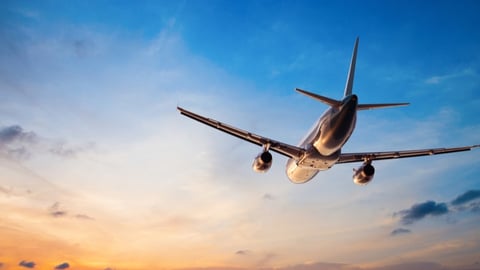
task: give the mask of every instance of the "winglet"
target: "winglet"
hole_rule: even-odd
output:
[[[345,97],[351,95],[352,93],[354,78],[355,69],[356,63],[357,52],[359,40],[359,37],[357,37],[355,42],[351,60],[350,66],[349,70],[345,87],[344,96]]]

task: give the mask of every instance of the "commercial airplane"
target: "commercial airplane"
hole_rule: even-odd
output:
[[[467,151],[480,146],[476,145],[451,148],[439,148],[416,150],[377,152],[342,153],[341,148],[347,142],[355,127],[357,111],[409,105],[406,103],[364,104],[359,104],[357,95],[352,93],[359,37],[355,42],[349,70],[342,100],[337,100],[296,88],[296,91],[307,96],[330,106],[314,125],[311,130],[298,146],[294,146],[264,137],[194,113],[177,106],[181,114],[229,134],[263,147],[262,152],[254,159],[253,170],[257,172],[266,172],[272,166],[272,157],[270,150],[285,156],[289,158],[286,165],[286,174],[293,183],[304,183],[310,180],[320,171],[329,169],[336,164],[356,162],[364,162],[361,166],[354,171],[353,177],[354,183],[361,185],[367,184],[373,179],[375,171],[371,161],[390,159],[414,157]]]

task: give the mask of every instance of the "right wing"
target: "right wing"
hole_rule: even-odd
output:
[[[336,164],[346,163],[359,162],[369,160],[371,161],[376,160],[380,160],[404,158],[433,155],[451,153],[455,152],[468,151],[474,148],[480,147],[480,145],[474,145],[470,146],[467,146],[451,148],[439,148],[416,150],[397,151],[375,152],[351,153],[342,153]]]
[[[301,159],[305,152],[303,148],[298,147],[287,144],[254,134],[218,121],[213,119],[207,118],[184,109],[180,107],[177,107],[181,114],[212,127],[244,140],[260,146],[267,146],[271,150],[278,153],[283,155],[297,160]]]

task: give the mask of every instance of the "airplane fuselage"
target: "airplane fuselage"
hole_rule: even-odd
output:
[[[305,138],[300,142],[299,146],[307,150],[304,156],[300,160],[288,159],[286,167],[286,173],[289,179],[294,183],[305,183],[314,177],[319,171],[331,168],[339,159],[343,145],[347,142],[354,130],[356,122],[356,116],[358,101],[357,95],[349,95],[342,100],[342,104],[338,107],[332,107],[327,110],[314,125]]]

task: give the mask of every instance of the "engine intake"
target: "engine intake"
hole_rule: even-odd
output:
[[[267,172],[270,168],[272,164],[272,159],[273,159],[271,154],[269,151],[265,151],[261,153],[255,158],[252,166],[254,171],[259,173],[263,173]]]
[[[371,181],[373,179],[375,171],[374,167],[372,166],[370,162],[366,162],[356,170],[354,170],[353,180],[355,184],[361,185],[365,185]]]

